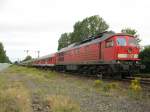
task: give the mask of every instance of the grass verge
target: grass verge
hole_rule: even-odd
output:
[[[51,109],[52,112],[80,112],[80,106],[70,98],[67,96],[58,95],[54,95],[52,96],[48,96],[46,100],[47,100],[48,104]]]
[[[14,81],[12,81],[12,82],[8,80],[6,75],[2,73],[0,73],[0,112],[31,112],[32,109],[31,106],[30,96],[28,90],[23,86],[22,82]]]

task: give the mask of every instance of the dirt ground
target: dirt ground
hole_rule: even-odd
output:
[[[1,93],[0,95],[0,112],[38,112],[95,112],[150,112],[150,96],[148,91],[145,96],[141,95],[141,91],[139,94],[135,94],[126,88],[123,88],[122,84],[116,81],[118,87],[111,88],[104,86],[95,86],[96,84],[95,79],[85,77],[81,77],[72,75],[67,75],[62,73],[58,73],[49,71],[45,71],[29,68],[20,67],[16,66],[13,66],[0,73],[0,84],[2,85],[0,88]],[[101,85],[106,85],[110,82],[101,82]],[[8,100],[8,96],[12,96],[12,100]],[[7,108],[9,105],[10,109]],[[2,104],[1,102],[6,102]]]

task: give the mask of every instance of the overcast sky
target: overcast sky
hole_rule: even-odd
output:
[[[52,53],[57,51],[58,41],[61,34],[65,32],[72,32],[74,23],[87,17],[94,15],[98,15],[102,17],[110,26],[110,30],[113,30],[119,33],[122,28],[129,27],[136,29],[140,35],[140,37],[142,40],[141,45],[146,45],[150,44],[150,1],[148,0],[0,0],[0,40],[4,45],[6,51],[11,60],[14,61],[19,59],[23,59],[26,55],[25,50],[30,50],[29,54],[36,58],[37,56],[36,50],[41,50],[40,56]]]

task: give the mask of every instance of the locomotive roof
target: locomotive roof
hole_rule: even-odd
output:
[[[94,37],[90,37],[91,39],[89,42],[87,38],[87,43],[85,39],[84,41],[78,43],[74,43],[70,45],[67,47],[63,48],[59,51],[57,52],[59,53],[64,52],[68,50],[74,49],[80,47],[91,44],[98,43],[107,39],[113,36],[121,35],[119,36],[124,35],[133,36],[128,34],[123,33],[119,33],[109,32],[105,32],[100,36]]]
[[[55,55],[55,53],[51,54],[37,58],[34,60],[39,60],[46,59],[52,57],[56,56]]]

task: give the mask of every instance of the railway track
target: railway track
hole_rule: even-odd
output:
[[[150,93],[150,78],[146,78],[136,77],[125,77],[127,78],[123,79],[123,81],[131,82],[131,80],[138,79],[139,79],[139,81],[141,85],[141,87],[142,87],[144,91],[149,91]]]
[[[150,78],[146,78],[136,77],[127,77],[124,79],[122,80],[126,80],[130,81],[135,79],[139,79],[140,83],[143,84],[150,85]]]

